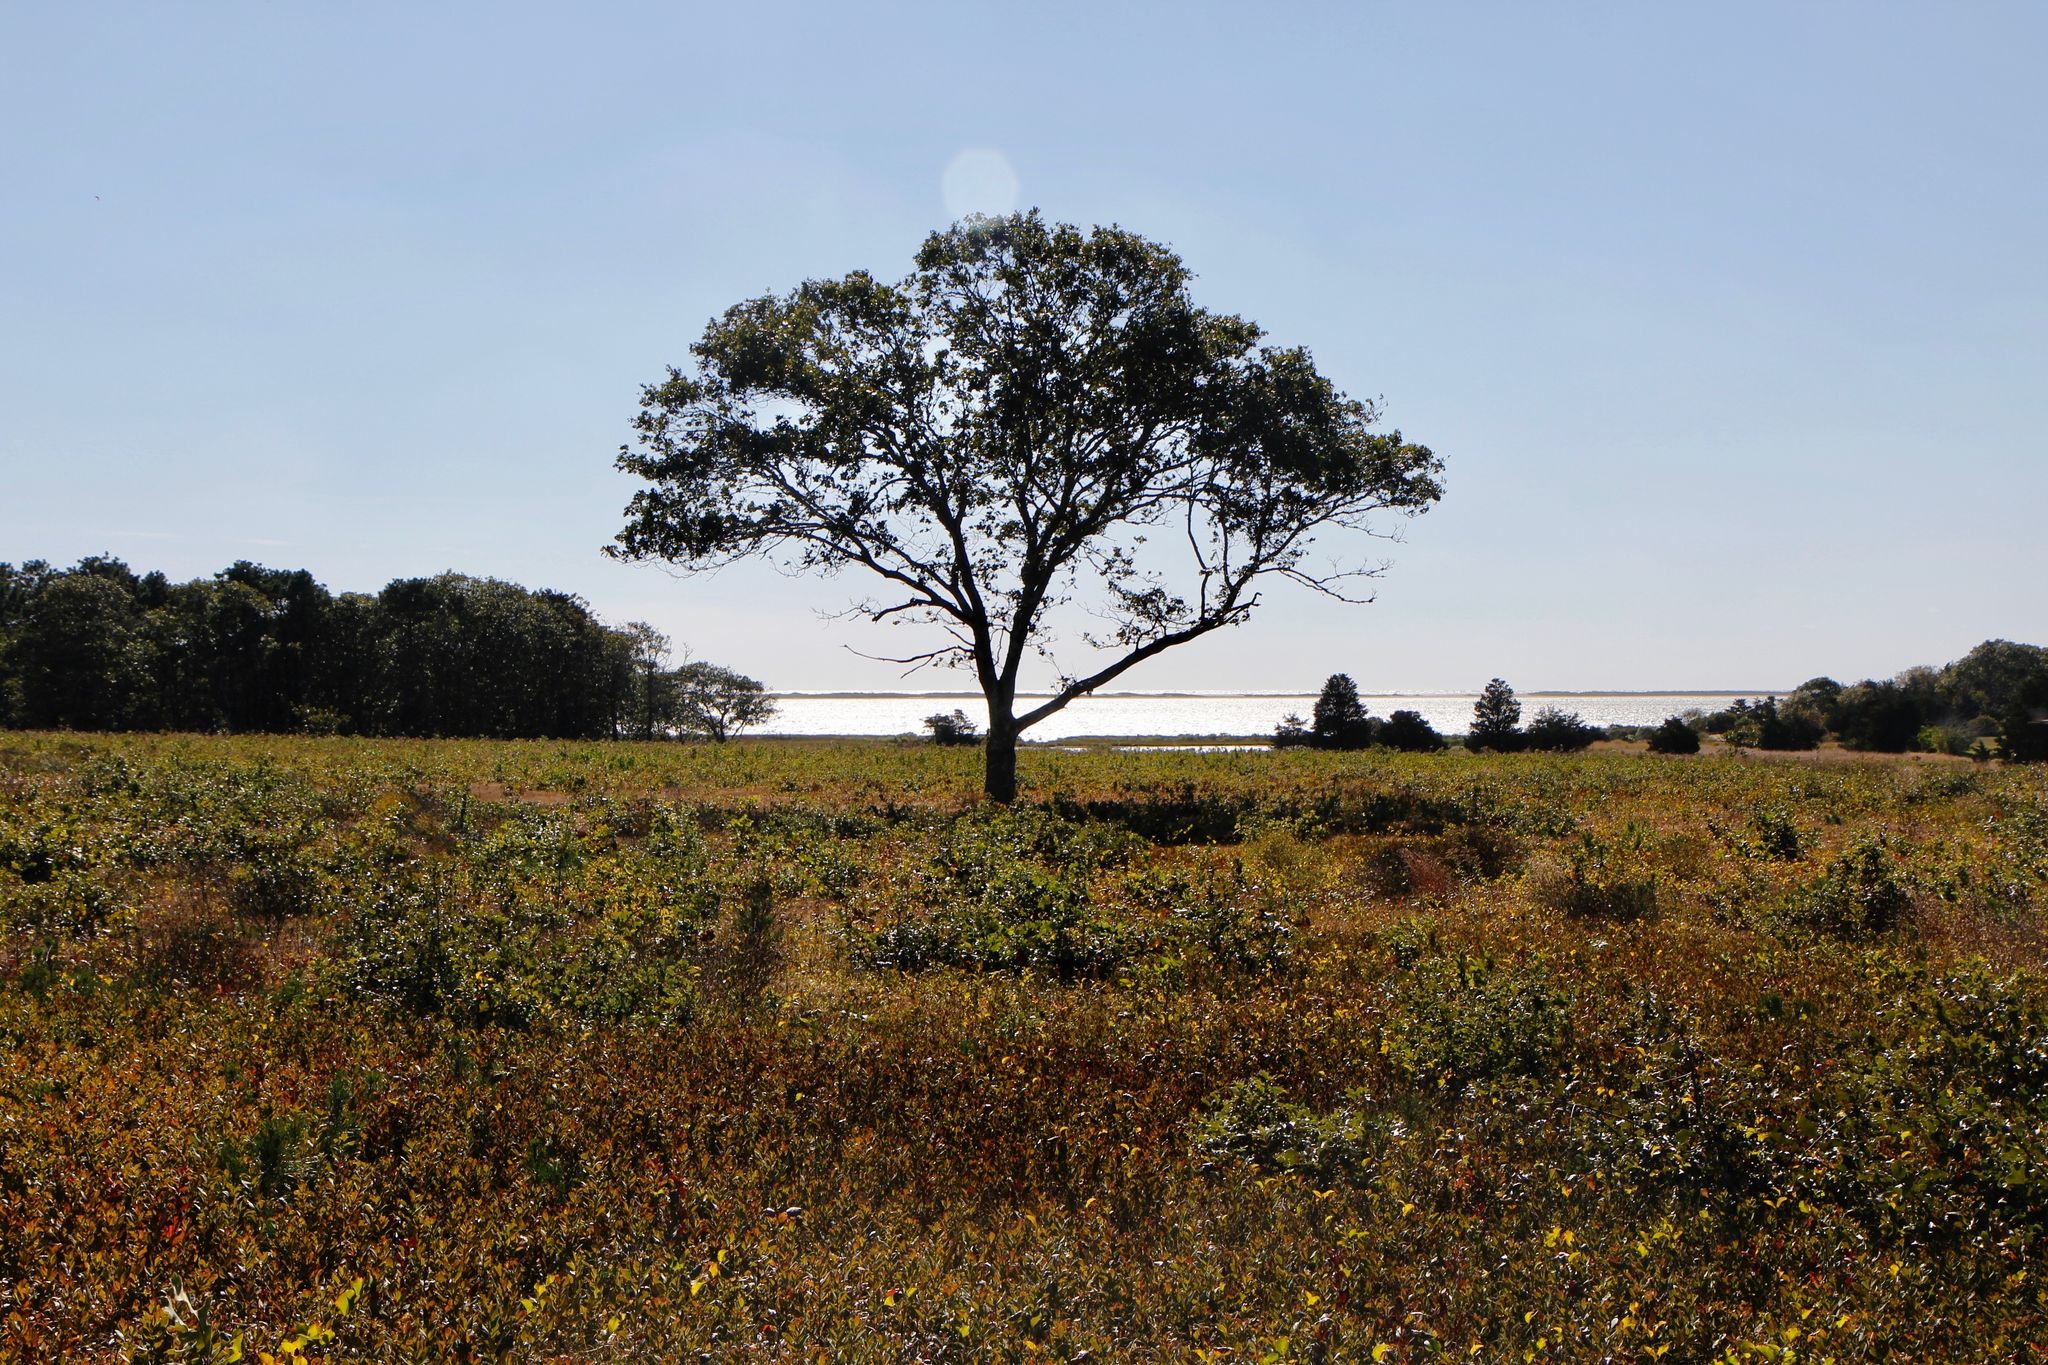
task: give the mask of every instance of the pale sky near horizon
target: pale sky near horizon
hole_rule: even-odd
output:
[[[1468,690],[1499,674],[1523,689],[1764,688],[1947,661],[1989,636],[2048,642],[2048,15],[2048,6],[2014,4],[1203,5],[50,5],[0,2],[0,561],[107,553],[186,579],[244,558],[308,570],[339,591],[449,569],[581,592],[608,620],[650,619],[692,650],[786,689],[900,688],[899,671],[848,652],[907,653],[909,633],[819,618],[862,589],[749,569],[689,580],[601,557],[635,481],[611,469],[638,395],[731,302],[858,268],[900,277],[925,233],[965,211],[1036,206],[1057,221],[1122,224],[1181,252],[1203,305],[1250,316],[1446,460],[1446,500],[1411,524],[1370,607],[1277,590],[1252,624],[1167,654],[1118,680],[1118,689],[1308,690],[1341,669],[1368,691]],[[907,686],[957,690],[966,677],[924,673]]]

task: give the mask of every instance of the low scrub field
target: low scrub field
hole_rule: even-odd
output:
[[[0,1358],[42,1361],[1891,1361],[2048,1359],[2048,786],[2039,770],[1874,760],[1815,766],[1730,757],[1028,753],[1016,809],[978,804],[978,753],[877,743],[559,744],[0,736]]]

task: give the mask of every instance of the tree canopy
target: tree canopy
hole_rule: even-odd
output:
[[[1314,743],[1319,747],[1337,749],[1358,749],[1370,746],[1374,741],[1378,726],[1360,699],[1355,682],[1349,675],[1340,673],[1329,676],[1313,708],[1311,726]]]
[[[239,562],[211,577],[176,584],[160,573],[137,573],[120,560],[96,556],[64,570],[39,561],[0,565],[0,725],[46,728],[337,732],[386,735],[588,738],[730,732],[759,718],[761,685],[723,670],[710,722],[685,705],[684,679],[664,668],[668,642],[649,626],[610,627],[571,594],[452,573],[396,580],[376,594],[332,593],[308,573]]]
[[[684,733],[704,736],[721,743],[739,732],[770,720],[779,710],[761,682],[727,668],[704,661],[690,661],[671,674],[675,704],[674,723]]]
[[[1015,794],[1015,738],[1030,726],[1159,652],[1246,619],[1274,578],[1347,599],[1380,565],[1318,561],[1314,544],[1325,531],[1374,531],[1373,513],[1419,513],[1440,498],[1440,461],[1426,448],[1377,427],[1375,407],[1341,394],[1302,348],[1269,346],[1254,323],[1194,305],[1186,267],[1171,250],[1125,230],[1048,224],[1037,213],[969,220],[928,237],[909,277],[892,285],[863,272],[740,303],[712,322],[693,349],[696,364],[644,389],[635,444],[621,449],[619,466],[649,482],[633,499],[613,553],[703,569],[764,555],[800,572],[859,568],[878,580],[880,594],[857,605],[871,620],[921,621],[939,633],[898,663],[971,669],[989,705],[987,792],[1003,801]],[[1014,703],[1033,651],[1051,660],[1049,614],[1085,595],[1098,618],[1085,667],[1051,663],[1058,680],[1049,700],[1019,714]]]
[[[1485,687],[1475,702],[1473,719],[1465,743],[1474,752],[1490,749],[1506,752],[1521,748],[1522,738],[1520,727],[1522,706],[1510,685],[1500,678],[1493,678]]]

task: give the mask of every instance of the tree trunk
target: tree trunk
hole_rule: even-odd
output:
[[[1005,716],[999,721],[992,716],[985,744],[985,795],[990,801],[1007,805],[1015,800],[1017,788],[1016,770],[1018,733],[1013,718]]]

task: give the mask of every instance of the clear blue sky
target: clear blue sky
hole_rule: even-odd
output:
[[[1498,673],[1524,688],[1778,687],[1822,671],[1853,678],[1951,658],[1989,635],[2048,642],[2048,5],[2012,4],[1212,5],[64,5],[0,4],[0,560],[108,552],[185,578],[249,557],[354,589],[448,568],[581,592],[610,619],[649,618],[696,651],[785,688],[892,686],[897,674],[841,647],[903,652],[904,633],[818,619],[860,587],[745,571],[686,581],[600,558],[633,483],[610,468],[638,395],[732,301],[857,268],[901,275],[922,236],[962,208],[1002,208],[1007,163],[1018,203],[1079,224],[1114,221],[1175,246],[1196,272],[1199,301],[1257,319],[1447,460],[1447,500],[1409,528],[1375,605],[1353,609],[1283,592],[1254,624],[1164,656],[1123,680],[1136,689],[1312,687],[1341,668],[1367,689],[1471,689]]]

